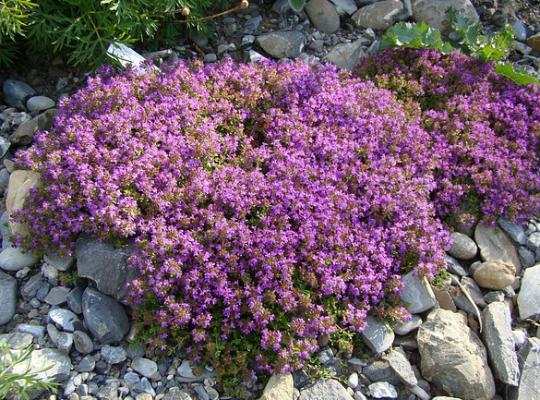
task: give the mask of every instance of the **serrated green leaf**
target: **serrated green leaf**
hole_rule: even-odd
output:
[[[496,72],[519,84],[523,85],[527,85],[531,84],[535,85],[540,86],[540,79],[530,74],[526,71],[522,69],[516,69],[513,64],[509,63],[498,63],[495,68]]]

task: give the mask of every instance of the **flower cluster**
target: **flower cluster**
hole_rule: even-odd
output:
[[[525,218],[540,208],[540,180],[537,145],[540,135],[540,86],[520,86],[495,73],[492,63],[485,63],[456,52],[448,56],[432,51],[402,49],[385,52],[363,64],[357,72],[359,76],[372,78],[379,87],[393,90],[402,101],[419,105],[421,109],[422,127],[430,133],[433,141],[433,151],[437,158],[435,173],[436,190],[432,194],[440,218],[455,217],[464,212],[471,212],[488,217],[504,216],[510,219]]]
[[[531,108],[540,100],[539,91],[502,82],[481,65],[467,70],[466,61],[455,55],[439,60],[430,52],[417,54],[392,77],[387,53],[380,62],[379,85],[395,86],[389,90],[331,66],[308,66],[301,63],[238,65],[230,61],[205,66],[197,62],[177,64],[164,71],[144,73],[103,71],[71,98],[63,102],[52,130],[38,134],[35,145],[18,156],[19,165],[41,173],[43,185],[32,193],[18,219],[31,225],[33,247],[55,247],[69,251],[71,242],[82,233],[110,239],[135,238],[138,252],[130,259],[140,276],[131,283],[129,298],[143,335],[158,348],[187,346],[192,354],[230,374],[249,366],[256,370],[289,370],[300,366],[317,347],[318,337],[340,331],[361,332],[370,309],[378,315],[403,315],[398,299],[401,274],[412,270],[431,277],[441,269],[450,239],[441,219],[459,208],[462,199],[475,195],[484,214],[510,214],[538,209],[539,178],[536,151],[540,110]],[[470,73],[471,91],[459,90],[446,66],[453,65],[458,74]],[[436,104],[428,109],[418,106],[429,96]]]

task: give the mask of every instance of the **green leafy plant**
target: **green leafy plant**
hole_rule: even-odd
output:
[[[495,68],[498,73],[519,84],[533,84],[540,85],[540,80],[533,75],[524,70],[516,68],[513,64],[504,61],[508,56],[512,48],[514,37],[513,29],[508,25],[493,33],[485,35],[481,34],[479,25],[458,14],[454,9],[449,9],[450,28],[445,37],[439,30],[432,28],[424,22],[416,23],[398,23],[388,29],[382,39],[380,47],[381,50],[396,47],[436,50],[446,55],[452,51],[458,50],[482,61],[498,63]]]
[[[289,5],[292,10],[296,12],[301,12],[303,9],[306,3],[306,1],[304,0],[288,0]]]
[[[187,29],[192,32],[205,32],[206,26],[199,20],[208,13],[226,5],[226,1],[196,0],[67,0],[60,2],[53,0],[42,0],[33,11],[29,35],[32,49],[41,50],[41,55],[58,54],[66,53],[69,64],[95,67],[108,60],[107,49],[110,43],[119,41],[129,45],[144,44],[148,47],[156,43],[167,45],[171,44]]]
[[[49,379],[44,379],[39,375],[48,369],[31,372],[30,358],[32,350],[32,346],[19,350],[14,350],[10,349],[6,340],[0,340],[0,398],[3,399],[9,398],[29,400],[38,392],[45,391],[52,392],[56,392],[57,384]],[[25,365],[23,372],[14,372],[14,368],[20,365]]]
[[[28,23],[30,12],[37,4],[32,0],[0,0],[0,67],[12,65],[17,53],[16,41],[20,39],[25,35],[25,31]]]

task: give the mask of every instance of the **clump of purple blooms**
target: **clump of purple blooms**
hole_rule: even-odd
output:
[[[360,72],[363,77],[373,73],[374,83],[329,66],[265,63],[241,66],[230,61],[204,66],[198,62],[178,64],[162,72],[143,73],[103,71],[74,96],[62,102],[52,131],[39,133],[34,146],[19,155],[19,166],[40,172],[44,184],[32,194],[19,218],[32,227],[32,247],[69,249],[74,239],[83,232],[107,239],[135,238],[138,250],[130,261],[141,275],[130,284],[130,299],[143,336],[160,349],[188,346],[193,355],[229,373],[247,366],[259,371],[285,371],[300,367],[316,348],[318,337],[340,329],[361,332],[368,312],[401,318],[405,313],[398,302],[401,273],[412,270],[432,278],[442,267],[450,238],[442,221],[474,197],[480,214],[517,217],[539,209],[540,178],[537,151],[540,122],[540,90],[507,83],[492,72],[491,66],[454,54],[447,57],[412,50],[408,64],[398,64],[389,52]],[[424,104],[429,95],[435,99],[431,109]],[[465,91],[455,77],[468,85]]]

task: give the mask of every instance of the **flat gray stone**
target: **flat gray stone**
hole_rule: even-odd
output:
[[[77,271],[79,276],[90,279],[95,282],[98,290],[102,293],[108,295],[113,296],[117,299],[122,299],[126,292],[128,282],[135,278],[137,272],[128,266],[128,258],[133,254],[133,245],[131,244],[121,248],[115,248],[112,244],[98,240],[94,238],[82,237],[76,241],[75,255],[77,260]]]
[[[304,46],[306,38],[303,33],[296,31],[285,31],[281,32],[273,32],[258,36],[256,40],[263,50],[273,57],[280,59],[281,58],[295,58],[299,56]]]
[[[395,335],[389,325],[378,320],[371,316],[366,317],[366,324],[365,328],[361,333],[364,343],[375,353],[381,353],[390,348],[394,340]]]
[[[537,399],[540,392],[540,364],[539,360],[540,348],[540,339],[536,338],[529,338],[526,344],[520,352],[520,356],[522,371],[519,386],[517,390],[516,396],[511,398],[517,400],[530,400]]]
[[[87,288],[84,292],[82,299],[82,304],[84,320],[89,330],[95,338],[103,344],[109,344],[121,341],[129,329],[129,321],[126,313],[122,305],[113,298],[105,295],[91,288]]]
[[[413,314],[424,312],[434,307],[437,303],[434,293],[429,284],[425,281],[427,280],[417,277],[414,272],[410,272],[402,277],[403,288],[400,294],[400,298],[404,303],[407,310]]]
[[[30,361],[20,363],[15,365],[12,372],[19,373],[27,373],[27,370],[30,365],[30,369],[29,373],[35,373],[38,379],[51,379],[59,382],[63,382],[69,379],[70,373],[72,366],[71,362],[68,356],[57,349],[45,348],[46,349],[33,350],[31,354]]]
[[[300,392],[300,396],[297,400],[354,400],[351,396],[347,391],[343,385],[337,381],[333,379],[320,379],[315,382],[315,384],[309,387],[304,389]]]
[[[401,348],[397,348],[389,351],[383,358],[388,362],[390,366],[405,384],[413,386],[418,384],[418,381],[415,375],[411,365],[404,352]]]
[[[366,55],[362,47],[362,43],[361,39],[351,43],[339,44],[333,47],[325,57],[325,61],[329,62],[341,68],[352,70],[357,66],[360,60],[367,56]]]
[[[481,223],[477,225],[475,232],[475,240],[480,249],[480,255],[484,261],[496,261],[514,266],[517,273],[521,270],[521,265],[515,246],[503,230],[496,226],[491,226]]]
[[[38,291],[42,285],[45,281],[41,273],[37,273],[29,278],[23,285],[21,290],[21,294],[24,299],[29,300],[34,297],[35,297]]]
[[[331,34],[337,31],[340,26],[340,18],[334,5],[327,0],[310,0],[305,4],[304,10],[316,29],[322,32]]]
[[[527,268],[524,273],[521,282],[521,287],[519,292],[517,301],[519,310],[519,315],[521,319],[533,318],[538,320],[540,316],[540,264],[538,264],[533,267]]]
[[[507,233],[514,242],[520,245],[526,245],[527,241],[527,236],[523,227],[511,221],[502,218],[497,221],[499,226]]]
[[[48,319],[57,325],[63,330],[69,332],[74,332],[81,323],[80,319],[72,311],[65,309],[61,308],[57,308],[49,311],[48,315]]]
[[[478,252],[478,248],[476,244],[473,239],[466,235],[462,233],[458,232],[454,232],[451,234],[452,246],[447,252],[452,256],[462,260],[470,260],[474,258]]]
[[[429,314],[427,319],[419,329],[417,336],[418,348],[421,358],[421,371],[424,378],[432,383],[435,387],[449,395],[465,399],[492,399],[495,394],[495,383],[487,359],[485,347],[477,336],[467,325],[464,317],[457,313],[441,309],[436,309]]]
[[[488,305],[483,312],[483,334],[484,342],[487,348],[494,374],[500,381],[512,386],[517,386],[520,376],[518,361],[513,338],[511,324],[512,320],[509,306],[504,302],[495,302]]]
[[[386,381],[396,385],[402,382],[400,377],[396,373],[390,366],[388,362],[384,360],[375,360],[362,369],[362,374],[366,376],[371,382]]]
[[[17,301],[17,283],[16,279],[9,275],[1,271],[0,272],[0,325],[4,325],[11,321],[15,314]]]
[[[66,303],[68,294],[70,291],[70,289],[65,287],[56,286],[51,289],[47,295],[44,301],[48,304],[52,306],[55,306],[60,305]]]
[[[37,262],[37,258],[36,258],[31,254],[19,248],[12,247],[8,247],[0,252],[0,268],[6,271],[14,272],[33,266]]]
[[[45,327],[41,325],[22,323],[23,324],[18,324],[15,329],[16,332],[18,332],[30,334],[35,337],[39,339],[43,338],[45,334]]]

